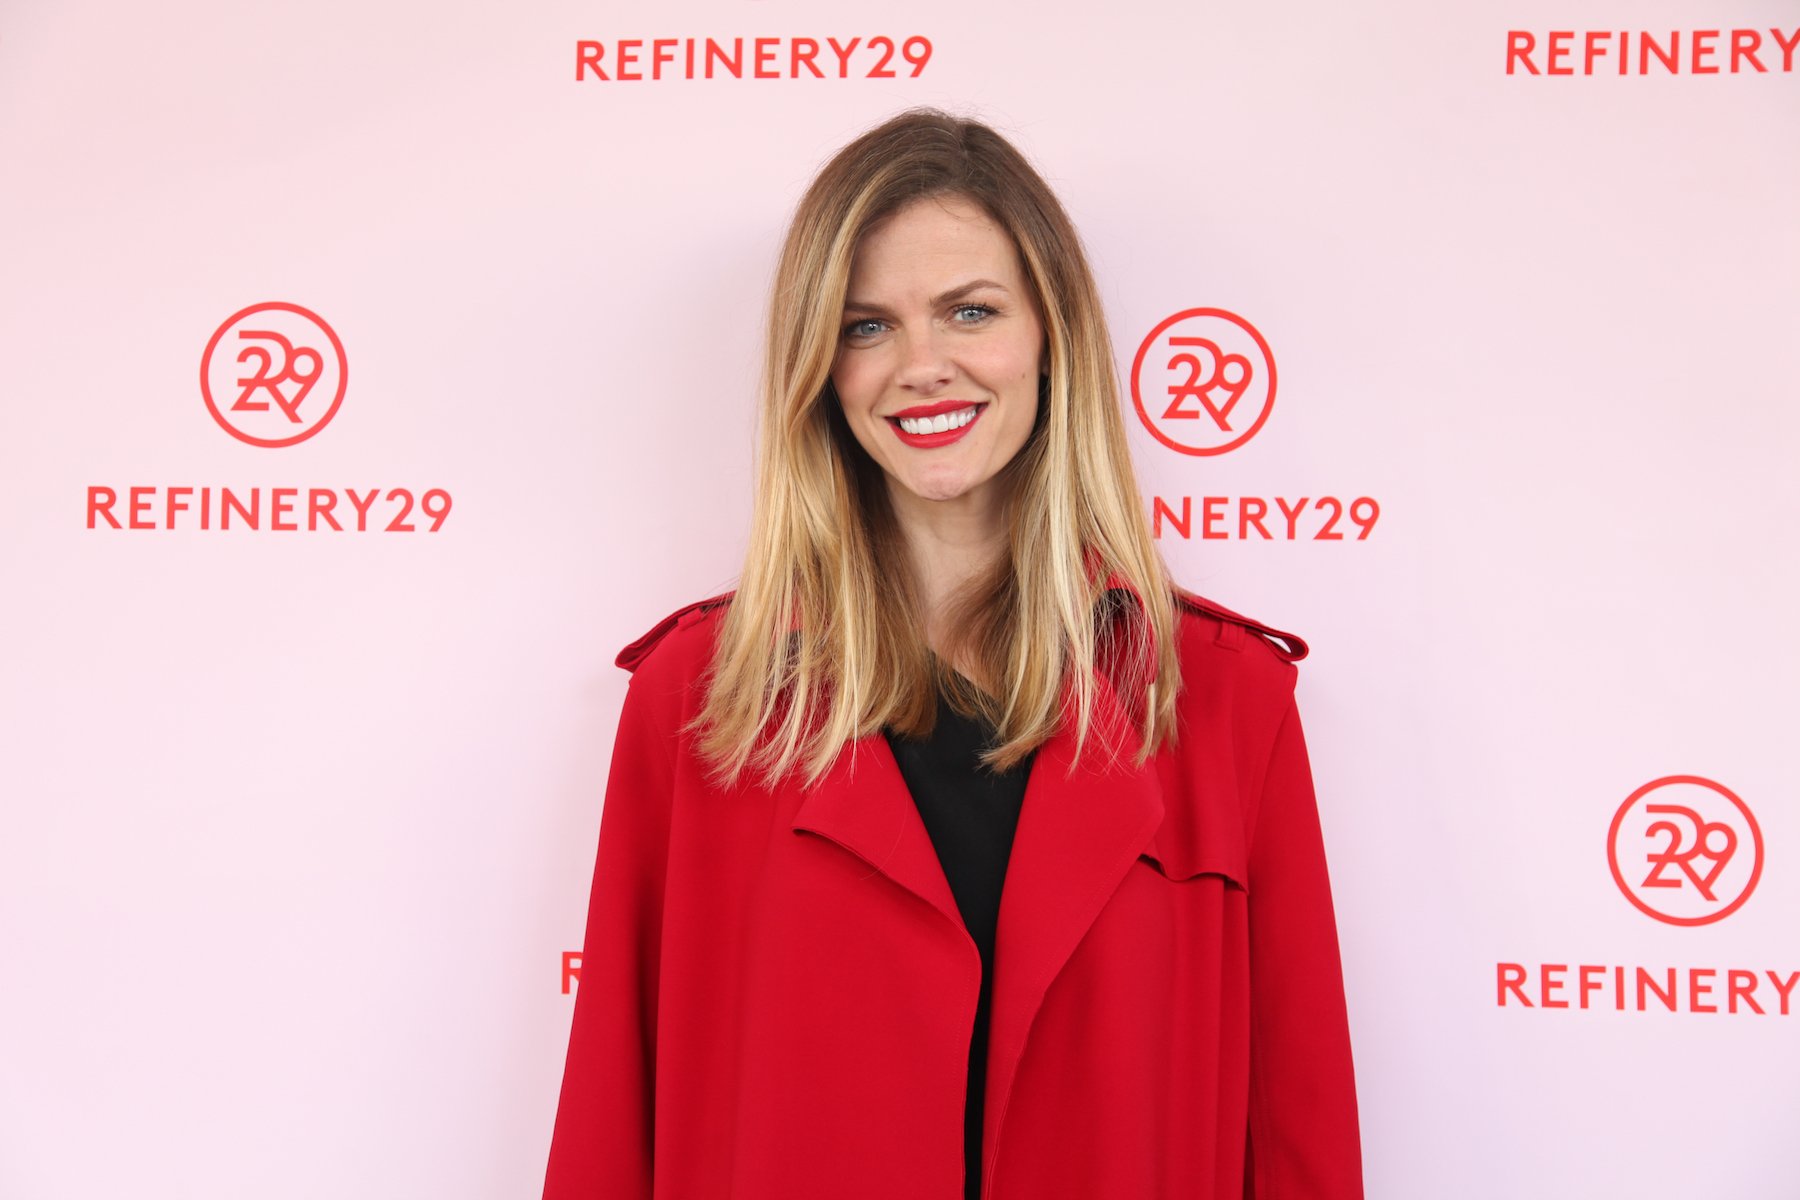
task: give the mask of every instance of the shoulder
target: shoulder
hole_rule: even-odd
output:
[[[1215,644],[1230,650],[1241,650],[1249,643],[1261,645],[1283,661],[1291,663],[1306,658],[1310,647],[1301,637],[1230,609],[1214,601],[1177,586],[1174,591],[1182,616],[1183,625],[1211,634]]]
[[[635,674],[655,650],[677,630],[687,630],[701,624],[731,601],[736,592],[721,592],[716,596],[710,596],[702,601],[684,604],[633,639],[619,652],[612,662]],[[677,637],[677,642],[692,642],[684,637]]]
[[[1238,612],[1215,601],[1177,586],[1174,590],[1178,608],[1178,635],[1183,674],[1190,686],[1207,681],[1234,680],[1257,691],[1284,698],[1293,691],[1299,672],[1294,664],[1307,656],[1310,647],[1299,635]]]
[[[659,669],[690,668],[704,659],[710,647],[712,627],[716,625],[716,618],[736,593],[728,591],[711,597],[686,604],[669,613],[620,650],[614,659],[616,665],[637,675],[655,658]]]
[[[615,664],[631,673],[625,704],[627,710],[637,710],[647,729],[668,731],[681,728],[690,717],[700,691],[697,687],[711,662],[720,614],[734,593],[728,592],[684,605],[667,614],[617,653]]]

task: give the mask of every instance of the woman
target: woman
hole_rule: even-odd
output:
[[[1128,456],[1108,332],[1077,234],[1049,188],[1013,146],[985,125],[923,108],[902,113],[839,151],[801,199],[779,261],[771,306],[751,544],[737,590],[678,609],[618,655],[632,676],[613,750],[574,1016],[544,1196],[701,1200],[1048,1200],[1361,1196],[1358,1124],[1336,936],[1316,806],[1293,689],[1304,642],[1173,587],[1150,538]]]

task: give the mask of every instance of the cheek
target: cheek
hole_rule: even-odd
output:
[[[1022,402],[1016,406],[1013,430],[1015,437],[1021,444],[1029,438],[1031,432],[1035,427],[1046,404],[1040,388],[1042,379],[1034,362],[1019,380],[1018,387]]]
[[[854,364],[842,364],[835,368],[831,375],[833,386],[846,417],[854,419],[872,409],[873,399],[869,393],[869,385],[864,376],[867,371],[859,372]]]
[[[1022,444],[1028,439],[1037,422],[1039,406],[1035,399],[1019,406],[1010,425],[1012,440]]]
[[[985,357],[985,367],[991,379],[1009,381],[1011,385],[1035,389],[1040,365],[1039,343],[1041,339],[1036,333],[1025,333],[1008,339],[1004,343],[994,345]]]

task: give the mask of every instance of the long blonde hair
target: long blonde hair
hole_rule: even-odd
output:
[[[846,743],[888,726],[911,737],[930,731],[940,687],[958,710],[993,721],[999,737],[983,761],[1006,770],[1048,739],[1073,707],[1078,757],[1093,724],[1099,668],[1138,727],[1138,766],[1174,735],[1179,674],[1172,584],[1150,534],[1129,456],[1109,332],[1079,236],[1047,183],[1007,139],[979,121],[921,106],[906,110],[853,140],[825,164],[800,200],[781,250],[769,308],[750,542],[738,587],[724,611],[702,705],[690,727],[717,784],[733,785],[750,765],[771,785],[798,765],[808,786],[824,774]],[[915,199],[953,196],[973,201],[1010,234],[1036,297],[1048,340],[1048,369],[1030,439],[1002,471],[1011,553],[952,597],[945,627],[958,631],[955,651],[939,659],[921,637],[913,583],[881,472],[848,428],[830,382],[852,257],[863,233]],[[944,661],[969,662],[998,686],[992,698],[972,687]],[[1114,575],[1128,583],[1138,603],[1122,602],[1101,583]]]

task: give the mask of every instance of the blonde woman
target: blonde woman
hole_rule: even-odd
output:
[[[751,540],[738,588],[673,612],[618,655],[632,673],[608,777],[577,997],[544,1194],[548,1200],[1077,1200],[1361,1197],[1356,1099],[1330,887],[1294,685],[1305,642],[1174,587],[1150,537],[1129,458],[1107,325],[1076,231],[1044,180],[1009,142],[982,122],[915,108],[860,136],[828,161],[800,201],[782,249],[770,307]]]

